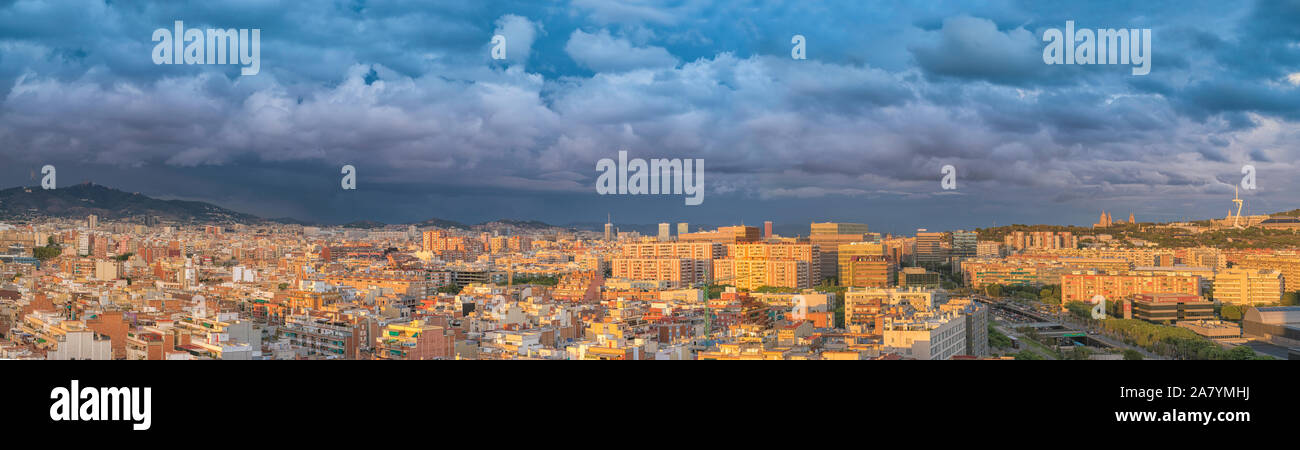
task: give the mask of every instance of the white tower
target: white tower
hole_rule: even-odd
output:
[[[1233,227],[1238,229],[1243,228],[1239,223],[1241,211],[1242,211],[1244,200],[1239,198],[1239,192],[1238,188],[1234,186],[1234,197],[1233,202],[1237,207],[1237,211],[1235,216],[1233,219]]]

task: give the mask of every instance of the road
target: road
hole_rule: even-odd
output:
[[[1084,332],[1091,338],[1115,348],[1122,349],[1132,349],[1142,354],[1145,359],[1169,359],[1150,352],[1142,348],[1129,345],[1114,337],[1104,334],[1103,330],[1091,323],[1079,320],[1069,313],[1056,311],[1050,314],[1029,309],[1012,301],[1004,299],[988,301],[996,306],[1008,309],[1022,315],[1044,321],[1056,322],[1066,329]]]

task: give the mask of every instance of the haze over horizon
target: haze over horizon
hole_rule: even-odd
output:
[[[7,2],[0,10],[0,188],[38,184],[41,165],[56,165],[61,187],[87,180],[151,197],[197,200],[268,218],[291,217],[334,224],[366,220],[404,224],[434,217],[472,223],[508,218],[552,223],[601,222],[612,212],[616,223],[863,222],[879,232],[909,233],[920,227],[942,230],[1020,223],[1090,225],[1103,210],[1149,222],[1224,217],[1244,164],[1258,168],[1258,190],[1242,192],[1248,215],[1295,209],[1300,129],[1300,7],[1295,1],[1257,1],[1245,6],[1204,1],[1162,4],[1062,5],[1014,1],[878,6],[853,2],[714,5],[681,0],[660,6],[576,0],[559,4],[421,5],[381,1],[316,4],[133,5],[99,1]],[[622,149],[637,157],[705,159],[704,205],[684,206],[681,196],[600,196],[595,193],[595,162]],[[1069,20],[1084,28],[1152,28],[1152,73],[1134,77],[1125,66],[1061,66],[1042,63],[1043,32]],[[179,19],[192,28],[261,28],[261,72],[241,77],[237,66],[153,65],[151,33]],[[507,60],[490,59],[490,38],[499,33],[509,40]],[[344,163],[358,167],[357,191],[338,188]],[[940,190],[941,166],[957,167],[958,190]],[[790,39],[806,35],[808,60],[790,59]]]

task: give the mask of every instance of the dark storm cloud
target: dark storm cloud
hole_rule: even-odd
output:
[[[859,221],[881,204],[913,218],[890,223],[902,228],[966,205],[982,226],[995,214],[1084,222],[1108,202],[1138,206],[1143,195],[1177,199],[1149,207],[1148,216],[1189,214],[1174,206],[1219,198],[1218,178],[1238,176],[1242,163],[1260,166],[1260,199],[1286,204],[1300,133],[1300,40],[1296,2],[1265,1],[1235,6],[1209,2],[1101,6],[1031,2],[957,2],[903,6],[855,2],[575,2],[562,3],[357,1],[208,3],[0,2],[0,154],[6,186],[28,183],[28,170],[50,162],[154,195],[209,200],[266,216],[288,215],[332,221],[367,219],[410,221],[435,216],[469,220],[514,217],[566,222],[599,220],[612,209],[649,224],[668,217],[726,224],[755,209],[795,221],[853,204]],[[683,208],[679,199],[601,198],[594,194],[595,162],[622,149],[637,157],[704,158],[709,192],[703,208]],[[1154,34],[1152,74],[1133,77],[1125,66],[1047,66],[1041,61],[1043,29],[1063,26],[1066,19],[1087,27],[1150,27]],[[262,73],[245,78],[233,66],[155,66],[150,59],[150,33],[178,19],[192,27],[261,28]],[[938,195],[939,168],[949,163],[959,169],[959,195]],[[337,189],[338,166],[357,165],[362,189],[348,194]],[[809,60],[789,59],[791,35],[807,37]],[[489,59],[492,34],[508,37],[507,60]],[[1039,203],[1050,210],[1038,215],[1017,209]]]

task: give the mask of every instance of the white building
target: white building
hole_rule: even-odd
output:
[[[109,281],[117,279],[119,273],[117,261],[99,260],[95,260],[95,276],[96,280]]]
[[[69,331],[60,338],[56,349],[47,353],[46,360],[112,360],[112,348],[110,338],[98,335],[92,330],[81,330]]]
[[[925,360],[947,360],[954,356],[964,354],[966,350],[965,339],[966,333],[965,326],[966,320],[961,316],[953,313],[929,317],[920,317],[905,321],[887,321],[883,329],[883,351],[894,352],[904,357]]]
[[[245,266],[236,266],[232,268],[232,282],[239,283],[256,283],[256,273],[254,269],[243,267]]]

